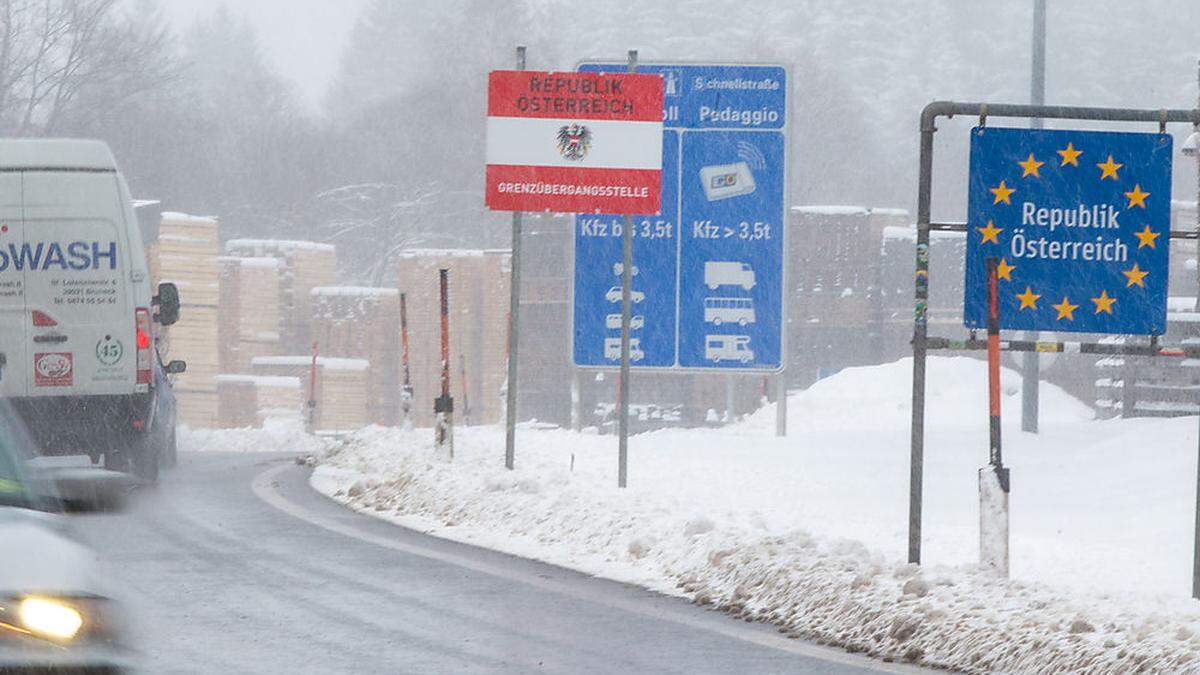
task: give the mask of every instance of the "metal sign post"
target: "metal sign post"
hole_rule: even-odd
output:
[[[404,430],[412,430],[412,425],[411,415],[413,396],[410,374],[410,359],[407,315],[406,294],[400,293],[400,317],[402,344],[402,356],[403,382],[401,390],[401,425]]]
[[[777,437],[785,437],[787,434],[787,416],[788,412],[787,401],[787,389],[786,372],[781,372],[775,376],[777,388],[776,429],[775,433]]]
[[[1197,293],[1195,305],[1195,310],[1200,311],[1200,122],[1193,125],[1193,132],[1183,146],[1183,154],[1196,157],[1197,163],[1196,223],[1195,227],[1197,266]],[[1193,598],[1200,599],[1200,435],[1198,435],[1198,449],[1197,480],[1194,529],[1193,574],[1192,594]],[[1198,108],[1200,108],[1200,61],[1197,66],[1198,94]]]
[[[631,307],[633,220],[631,215],[626,215],[622,231],[621,320],[620,350],[621,354],[619,384],[620,388],[619,403],[619,421],[618,487],[623,488],[627,486],[628,451],[629,398]],[[637,66],[637,50],[628,50],[628,73],[635,73]]]
[[[512,215],[512,238],[510,258],[510,304],[508,329],[506,394],[505,417],[506,434],[505,441],[505,467],[511,471],[515,465],[515,433],[517,406],[518,350],[520,295],[520,285],[522,212],[514,211]],[[526,48],[519,45],[516,49],[516,70],[523,71],[526,67]]]
[[[1031,78],[1031,90],[1030,101],[1032,105],[1043,105],[1045,100],[1046,9],[1046,0],[1034,0],[1033,19]],[[1022,355],[1022,403],[1021,426],[1024,432],[1038,433],[1040,372],[1040,354],[1030,352]],[[1041,129],[1043,125],[1041,118],[1030,119],[1030,128]],[[1027,331],[1025,338],[1031,340],[1037,340],[1037,333]]]
[[[1023,330],[1073,330],[1078,332],[1159,335],[1165,330],[1166,244],[1170,239],[1199,237],[1199,232],[1169,232],[1170,138],[1164,134],[1168,123],[1200,124],[1200,110],[1159,110],[969,103],[936,100],[921,112],[913,346],[913,383],[908,560],[920,564],[921,548],[926,362],[928,349],[983,350],[988,344],[975,339],[956,340],[928,335],[929,259],[930,232],[934,230],[968,233],[967,293],[963,309],[968,327],[978,327],[987,303],[979,293],[987,278],[980,272],[982,255],[1001,256],[996,275],[999,284],[1000,328]],[[973,145],[986,135],[980,133],[987,117],[1158,123],[1159,135],[1000,129],[988,130],[986,136],[998,144],[993,154],[981,153],[980,174],[972,176],[971,223],[936,223],[931,218],[933,139],[938,117],[979,116],[981,127],[973,131]],[[1200,358],[1200,347],[1194,345],[1122,344],[1009,340],[999,346],[1006,351]],[[1019,157],[1012,154],[1017,145],[1003,146],[1014,134],[1029,134]],[[1102,262],[1083,274],[1062,262]],[[1070,216],[1075,227],[1067,225],[1067,212],[1080,205],[1080,200],[1091,202],[1093,209],[1080,209]],[[1024,266],[1019,277],[1009,266]],[[1108,147],[1125,159],[1109,157]],[[991,223],[984,216],[995,206]],[[1015,234],[1027,241],[1013,244]],[[1031,145],[1062,142],[1062,146]],[[1067,172],[1082,169],[1072,179]]]
[[[1008,577],[1009,557],[1009,494],[1010,490],[1009,471],[1003,467],[1001,448],[1000,344],[1000,305],[998,295],[998,273],[999,257],[989,257],[986,262],[988,281],[988,325],[987,332],[989,425],[990,437],[989,466],[979,469],[980,523],[980,561],[982,565],[995,571],[1004,577]]]
[[[441,394],[434,402],[435,420],[435,442],[439,457],[451,462],[454,456],[453,439],[453,399],[450,393],[451,378],[450,373],[448,305],[448,269],[439,269],[439,278],[441,341]]]
[[[308,425],[310,432],[315,432],[317,404],[317,397],[316,393],[318,362],[318,342],[314,340],[311,347],[311,356],[309,394],[307,403],[308,413]]]
[[[465,356],[460,353],[460,382],[462,401],[462,420],[464,426],[470,426],[470,417],[471,411],[469,403],[469,387],[466,368]]]
[[[663,80],[652,75],[616,73],[573,73],[525,71],[524,48],[517,48],[518,70],[489,72],[485,186],[485,202],[490,209],[513,211],[512,279],[510,292],[509,375],[506,410],[506,467],[513,468],[516,410],[520,283],[520,231],[522,211],[551,211],[569,213],[645,213],[660,209],[662,173],[657,143],[662,136]]]

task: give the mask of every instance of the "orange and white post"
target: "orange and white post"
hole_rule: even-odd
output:
[[[999,315],[997,257],[988,257],[987,262],[989,310],[987,332],[989,425],[990,429],[989,465],[979,470],[980,514],[980,564],[1007,578],[1009,571],[1009,496],[1010,488],[1009,471],[1003,465],[1001,449],[1000,324]]]

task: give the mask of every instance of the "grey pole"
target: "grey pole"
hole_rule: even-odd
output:
[[[785,371],[782,371],[775,376],[777,388],[776,429],[776,437],[783,437],[787,435],[787,383]]]
[[[1039,106],[1044,104],[1045,94],[1046,7],[1046,0],[1034,0],[1033,21],[1031,81],[1030,101],[1032,105]],[[1039,414],[1040,358],[1038,352],[1027,352],[1022,355],[1022,405],[1021,426],[1023,432],[1038,433]],[[1030,127],[1038,130],[1044,126],[1041,118],[1031,118]],[[1026,340],[1037,341],[1037,332],[1026,332],[1024,336]]]
[[[725,424],[731,424],[735,418],[735,383],[732,373],[725,373]]]
[[[1200,599],[1200,444],[1198,447],[1197,483],[1194,528],[1193,574],[1193,598]],[[1197,137],[1198,144],[1191,152],[1195,154],[1197,161],[1196,225],[1197,239],[1197,295],[1195,307],[1200,312],[1200,137]],[[1198,89],[1198,101],[1197,108],[1200,109],[1200,61],[1198,61],[1197,69]],[[1193,136],[1200,134],[1200,123],[1195,123],[1193,127]],[[1130,386],[1131,381],[1126,379],[1126,387]]]
[[[632,255],[632,240],[633,222],[632,215],[626,214],[622,234],[622,308],[621,331],[621,354],[619,396],[619,432],[618,487],[623,488],[627,485],[629,404],[631,301]],[[628,50],[628,73],[636,72],[638,54],[637,50]]]
[[[571,422],[572,430],[578,432],[582,430],[583,424],[582,401],[582,380],[581,371],[577,368],[572,368],[571,389]]]
[[[908,551],[908,562],[919,564],[921,554],[925,389],[927,348],[925,342],[928,332],[927,317],[929,282],[929,257],[933,143],[936,114],[928,105],[921,115],[921,127],[917,221],[916,266],[914,289],[913,380],[910,462],[910,485]]]
[[[520,246],[522,223],[522,213],[518,211],[512,214],[512,229],[510,291],[510,304],[508,334],[508,359],[507,368],[505,465],[507,469],[512,470],[515,464],[515,432],[517,405],[518,350],[520,295]],[[526,70],[526,48],[519,45],[516,49],[516,70]]]

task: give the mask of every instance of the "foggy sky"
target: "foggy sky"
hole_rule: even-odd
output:
[[[296,83],[308,103],[317,104],[334,74],[347,36],[366,0],[237,0],[226,3],[230,10],[248,19],[257,31],[264,51],[280,74]],[[161,5],[177,31],[184,32],[198,16],[209,15],[218,4],[212,0],[167,0]]]

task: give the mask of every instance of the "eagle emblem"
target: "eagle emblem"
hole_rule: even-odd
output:
[[[560,127],[557,133],[557,147],[560,153],[565,159],[575,161],[582,160],[590,149],[591,139],[591,133],[588,127],[575,123]]]

